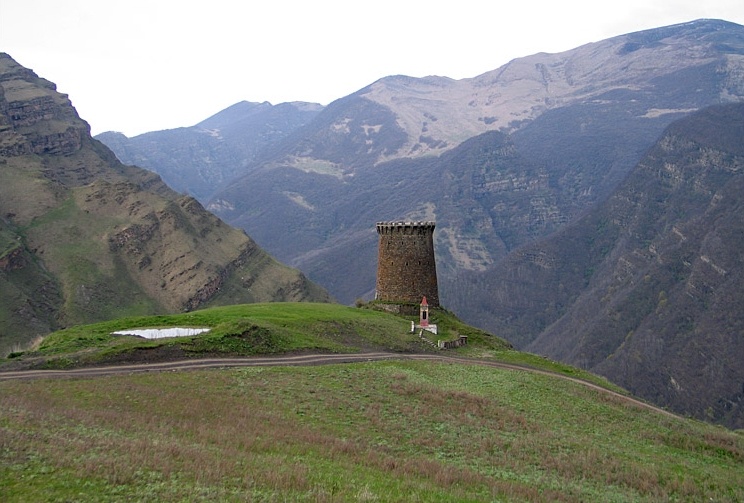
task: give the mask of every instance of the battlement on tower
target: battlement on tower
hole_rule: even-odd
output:
[[[419,221],[417,222],[377,222],[376,226],[378,234],[392,234],[396,233],[405,234],[424,234],[433,233],[436,223],[432,221]]]

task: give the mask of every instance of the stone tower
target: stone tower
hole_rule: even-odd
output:
[[[433,241],[435,222],[377,222],[376,227],[379,237],[378,262],[375,300],[419,305],[423,297],[427,298],[430,307],[439,307],[438,286]]]

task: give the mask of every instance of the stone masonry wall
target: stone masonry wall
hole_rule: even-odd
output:
[[[376,225],[379,236],[378,261],[376,291],[376,299],[381,301],[420,304],[422,297],[426,296],[429,306],[439,307],[438,287],[433,242],[434,222],[380,222]]]

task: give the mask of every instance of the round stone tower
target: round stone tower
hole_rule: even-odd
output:
[[[423,297],[427,298],[430,307],[439,307],[438,286],[433,241],[435,222],[377,222],[376,227],[379,237],[378,262],[375,299],[383,301],[405,303],[419,305]]]

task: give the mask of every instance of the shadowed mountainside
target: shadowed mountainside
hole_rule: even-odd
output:
[[[743,404],[744,314],[740,308],[744,294],[744,224],[742,220],[744,185],[744,103],[709,108],[672,124],[609,199],[549,239],[523,247],[489,271],[461,279],[452,308],[518,346],[599,373],[640,396],[679,412],[739,428],[744,427]],[[490,302],[469,303],[467,299],[482,298],[487,291]]]

